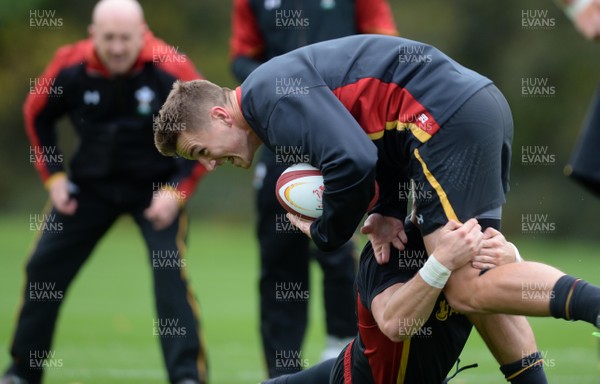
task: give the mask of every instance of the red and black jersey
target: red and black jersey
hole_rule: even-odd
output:
[[[237,91],[244,117],[268,148],[277,153],[283,149],[300,153],[323,172],[325,187],[323,198],[323,215],[311,225],[312,238],[317,246],[325,250],[335,249],[350,238],[359,224],[373,196],[376,176],[380,187],[380,199],[375,211],[403,219],[406,209],[398,197],[398,186],[415,148],[425,145],[472,95],[491,83],[489,79],[459,64],[432,46],[403,38],[379,35],[355,35],[311,45],[274,58],[254,71]]]
[[[64,171],[64,163],[59,161],[55,126],[58,119],[65,115],[69,117],[79,139],[78,146],[70,165],[70,177],[77,180],[115,179],[134,182],[143,181],[158,181],[165,182],[190,196],[195,188],[196,182],[206,170],[198,163],[186,160],[164,157],[156,150],[153,140],[153,120],[169,93],[175,80],[190,80],[201,78],[189,58],[148,32],[145,37],[144,46],[128,75],[111,77],[96,55],[91,38],[59,48],[44,72],[32,85],[24,107],[25,126],[35,157],[35,166],[44,183],[55,173]]]
[[[413,277],[426,261],[428,256],[419,231],[411,222],[406,221],[406,233],[409,240],[404,251],[392,250],[389,262],[383,265],[377,263],[370,243],[366,245],[361,256],[356,282],[356,299],[359,334],[348,353],[352,363],[351,375],[353,384],[388,384],[441,383],[446,378],[457,360],[469,336],[472,326],[468,319],[449,306],[443,294],[439,296],[430,317],[422,324],[416,324],[416,320],[399,319],[399,321],[413,321],[406,326],[421,326],[420,330],[408,340],[403,342],[393,342],[380,330],[371,312],[371,304],[374,298],[386,289],[397,283],[405,283]]]
[[[230,41],[230,54],[233,61],[233,72],[240,81],[245,80],[249,73],[262,63],[274,57],[306,45],[350,35],[365,33],[393,35],[398,34],[389,4],[383,0],[306,0],[234,0],[232,20],[232,35]]]

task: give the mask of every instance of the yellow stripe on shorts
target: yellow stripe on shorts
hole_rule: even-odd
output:
[[[417,147],[414,151],[414,155],[422,166],[423,173],[428,181],[432,186],[436,192],[441,203],[445,214],[448,219],[459,221],[455,212],[449,201],[446,193],[442,187],[437,180],[429,170],[427,166],[421,157]]]

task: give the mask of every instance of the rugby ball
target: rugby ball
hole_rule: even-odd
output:
[[[276,184],[276,196],[279,202],[286,211],[307,220],[314,220],[322,215],[323,208],[323,204],[322,200],[325,189],[323,177],[318,168],[306,163],[300,163],[288,167],[280,176]],[[375,196],[369,205],[370,210],[378,200],[378,187],[376,182]]]

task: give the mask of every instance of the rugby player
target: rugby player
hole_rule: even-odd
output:
[[[411,179],[424,188],[415,201],[415,218],[430,257],[422,269],[431,289],[444,288],[449,304],[457,310],[473,313],[468,317],[477,328],[507,377],[515,384],[527,373],[529,383],[546,383],[543,370],[522,369],[534,365],[527,363],[538,353],[533,334],[525,318],[498,314],[508,313],[584,320],[596,325],[600,304],[600,290],[550,267],[533,263],[514,263],[492,269],[480,276],[487,259],[473,260],[482,263],[477,269],[469,265],[452,272],[433,257],[444,225],[450,220],[463,222],[476,217],[483,228],[500,228],[501,210],[507,190],[512,137],[512,118],[508,104],[491,80],[459,64],[432,46],[402,38],[376,35],[359,35],[314,44],[274,58],[255,70],[240,87],[232,90],[205,81],[177,82],[161,110],[161,119],[165,124],[185,122],[190,129],[180,133],[158,127],[154,142],[162,154],[197,160],[210,171],[227,162],[248,169],[256,151],[262,143],[275,152],[279,146],[298,147],[322,173],[326,189],[323,195],[323,215],[312,222],[289,218],[323,250],[335,249],[350,238],[359,224],[374,193],[375,179],[380,186],[380,197],[361,230],[368,235],[378,263],[389,262],[391,245],[402,251],[407,240],[403,224],[406,210],[398,196],[399,186]],[[533,281],[546,288],[538,302],[520,300],[523,283]],[[285,92],[276,92],[281,79],[295,79],[299,86]],[[490,290],[486,292],[475,289],[484,284]]]

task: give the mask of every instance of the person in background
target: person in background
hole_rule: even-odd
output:
[[[561,7],[567,16],[573,23],[577,30],[586,38],[592,40],[596,40],[600,39],[600,0],[556,0],[557,4]]]
[[[201,164],[183,159],[167,159],[157,152],[153,142],[153,120],[176,80],[190,80],[201,78],[190,59],[153,35],[145,23],[142,6],[135,0],[102,0],[94,6],[88,38],[60,48],[29,94],[24,106],[25,124],[36,169],[49,192],[50,206],[42,216],[46,222],[40,224],[42,230],[32,254],[27,262],[25,292],[10,350],[12,361],[0,383],[5,384],[40,384],[43,375],[42,362],[30,357],[47,354],[50,350],[59,310],[69,286],[100,240],[122,214],[131,214],[145,241],[152,267],[157,318],[152,321],[156,325],[152,333],[159,336],[170,383],[183,384],[205,383],[207,379],[206,353],[200,333],[198,308],[185,274],[185,245],[187,233],[187,218],[184,207],[205,169]],[[57,146],[56,121],[64,115],[69,117],[79,139],[79,146],[71,162],[68,176]],[[134,285],[140,271],[131,271],[131,281]],[[185,335],[173,338],[174,333],[185,329]],[[177,325],[177,329],[170,329],[169,321]]]
[[[300,148],[281,148],[274,151],[263,149],[255,171],[256,209],[258,214],[257,233],[260,250],[260,331],[269,378],[303,369],[299,364],[282,364],[281,356],[298,354],[302,345],[307,325],[309,270],[311,256],[317,260],[323,272],[323,285],[327,335],[326,347],[322,355],[323,360],[338,356],[339,352],[356,333],[356,319],[353,302],[353,283],[356,271],[355,245],[351,240],[336,251],[326,252],[310,248],[309,239],[290,225],[274,193],[277,179],[288,166],[307,160],[298,155]],[[305,45],[348,35],[369,33],[399,35],[387,0],[300,0],[234,0],[230,49],[233,75],[241,82],[260,65],[272,58]],[[301,300],[280,300],[281,291],[290,289],[305,293]],[[292,79],[290,84],[280,84],[282,89],[296,86],[292,83],[302,79]]]
[[[588,108],[588,112],[582,127],[575,147],[572,151],[571,157],[564,171],[565,175],[574,180],[597,197],[600,197],[600,158],[598,154],[600,150],[600,85],[598,85],[593,98]],[[600,0],[558,0],[557,3],[573,23],[576,29],[587,39],[597,42],[600,38]],[[597,345],[600,357],[600,339]]]
[[[600,157],[598,153],[600,149],[600,86],[598,86],[593,99],[589,107],[586,119],[579,135],[578,141],[574,149],[569,163],[565,168],[565,174],[578,182],[589,191],[600,198]],[[597,41],[600,39],[600,0],[561,0],[557,1],[576,28],[586,39]]]

